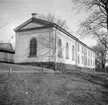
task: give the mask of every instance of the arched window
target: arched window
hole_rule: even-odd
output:
[[[62,57],[62,43],[60,39],[58,41],[58,57]]]
[[[66,59],[69,59],[69,45],[70,44],[66,43]]]
[[[36,38],[32,38],[30,41],[30,49],[29,56],[37,56],[37,42]]]
[[[75,49],[73,44],[72,49],[72,60],[74,60],[74,59],[75,53],[74,55]]]

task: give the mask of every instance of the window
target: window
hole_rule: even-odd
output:
[[[62,59],[62,43],[60,39],[58,41],[58,57],[61,57]]]
[[[88,57],[89,55],[89,48],[88,50]]]
[[[86,58],[86,64],[88,67],[88,58]]]
[[[85,57],[84,64],[87,65],[87,57]]]
[[[30,49],[29,56],[37,56],[37,42],[36,38],[32,38],[30,41]]]
[[[91,67],[92,65],[92,58],[91,60]]]
[[[70,44],[66,43],[66,59],[69,59],[69,45]]]
[[[82,64],[84,64],[84,57],[82,55]]]
[[[80,63],[80,58],[78,54],[78,63]]]
[[[92,66],[92,59],[90,59],[90,66]]]
[[[74,55],[75,49],[73,44],[72,49],[72,60],[74,60]]]
[[[79,50],[79,43],[78,45],[78,52]]]
[[[85,55],[87,55],[87,49],[85,47]]]
[[[82,54],[84,52],[83,47],[82,45]]]
[[[90,66],[90,59],[88,57],[88,66]]]
[[[92,56],[92,51],[91,53],[91,58]]]
[[[93,62],[93,66],[95,66],[95,59]]]
[[[91,59],[89,59],[89,63],[91,67]]]
[[[94,57],[94,52],[93,54],[93,59]]]
[[[89,57],[88,59],[88,67],[89,65]]]

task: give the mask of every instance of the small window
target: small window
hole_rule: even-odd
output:
[[[84,64],[84,57],[82,55],[82,64]]]
[[[95,52],[93,55],[93,58],[95,58]]]
[[[88,59],[88,67],[89,65],[89,57]]]
[[[93,62],[93,67],[94,65],[94,60]]]
[[[91,58],[90,61],[90,66],[92,66],[91,62]]]
[[[89,48],[88,50],[88,57],[89,55]]]
[[[87,55],[87,49],[85,47],[85,55]]]
[[[74,55],[75,51],[74,44],[72,47],[72,60],[74,60],[74,59],[75,53]]]
[[[83,47],[82,45],[82,54],[84,52]]]
[[[90,59],[88,57],[88,66],[90,66]]]
[[[92,51],[91,53],[91,58],[92,56]]]
[[[80,49],[80,47],[78,43],[78,52]]]
[[[66,59],[69,59],[69,45],[70,44],[66,43]]]
[[[62,58],[62,43],[60,39],[58,41],[58,57]]]
[[[78,54],[78,63],[80,63],[80,58]]]
[[[87,65],[87,57],[85,57],[85,59],[84,64]]]
[[[37,42],[36,38],[32,38],[30,41],[30,47],[29,56],[37,56]]]
[[[91,61],[91,66],[93,66],[92,63],[92,58]]]

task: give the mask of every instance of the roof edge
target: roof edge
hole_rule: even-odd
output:
[[[81,41],[73,35],[71,34],[67,31],[56,24],[54,24],[54,27],[58,29],[69,36],[70,37],[77,41],[86,47],[91,50],[95,53],[95,51],[90,47]]]
[[[84,43],[77,38],[73,35],[69,33],[69,32],[62,28],[58,25],[55,23],[44,20],[35,18],[31,18],[29,19],[25,22],[20,25],[13,30],[16,32],[24,26],[31,22],[32,21],[37,21],[46,25],[47,26],[52,26],[58,29],[67,35],[80,43],[94,52],[96,52],[94,50]]]

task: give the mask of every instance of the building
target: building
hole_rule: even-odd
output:
[[[31,18],[19,26],[14,29],[14,30],[16,33],[16,38],[15,57],[15,63],[22,63],[31,64],[40,63],[48,64],[52,64],[57,67],[57,65],[65,65],[66,68],[70,68],[79,67],[91,68],[91,69],[95,68],[95,53],[92,49],[82,42],[77,38],[62,28],[57,25],[57,24],[46,21],[36,18],[35,14],[36,13],[32,14],[32,18]]]
[[[14,53],[15,53],[13,49],[11,44],[9,43],[2,43],[4,42],[0,43],[0,62],[7,63],[13,63],[14,61]]]

